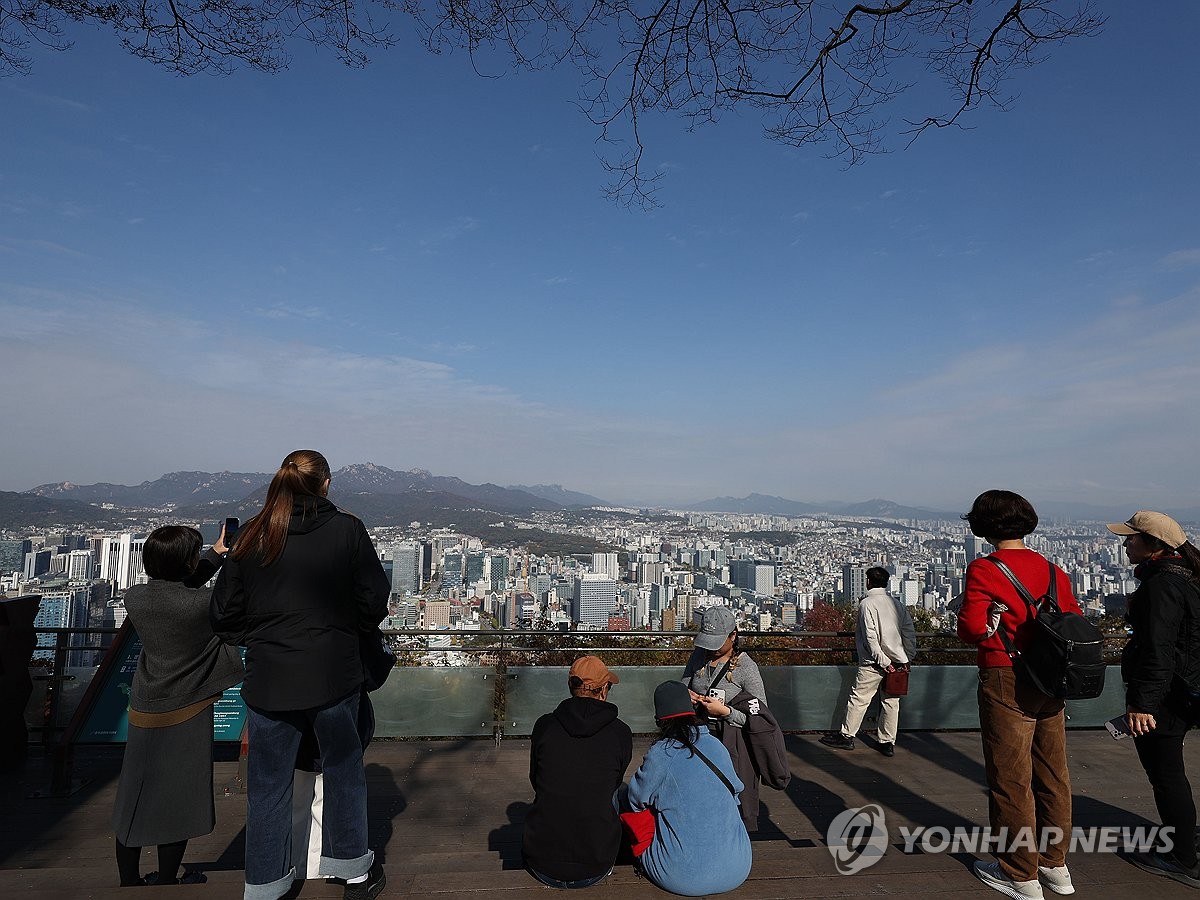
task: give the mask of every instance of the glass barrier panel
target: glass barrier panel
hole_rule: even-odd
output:
[[[376,737],[429,737],[484,736],[493,734],[496,675],[494,669],[471,667],[396,667],[380,689],[371,693],[376,721]]]
[[[761,666],[767,703],[785,731],[826,731],[839,727],[856,672],[857,666]],[[977,698],[978,670],[976,666],[916,666],[912,669],[909,694],[901,700],[900,730],[978,729]],[[529,735],[538,716],[551,711],[567,696],[567,667],[512,667],[508,669],[506,735]],[[622,682],[613,687],[608,700],[619,707],[620,717],[636,733],[653,733],[653,688],[679,670],[669,667],[613,667]],[[1124,709],[1123,690],[1118,666],[1110,666],[1103,695],[1091,701],[1068,701],[1068,727],[1098,727]],[[871,725],[878,713],[878,699],[868,711],[865,722]]]

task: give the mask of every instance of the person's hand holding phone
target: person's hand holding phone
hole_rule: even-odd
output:
[[[716,697],[701,695],[696,695],[697,701],[703,706],[710,718],[725,718],[729,716],[730,710],[728,706],[720,699]]]
[[[1140,736],[1148,734],[1156,728],[1156,720],[1153,714],[1132,710],[1127,710],[1125,717],[1128,729],[1133,736]]]

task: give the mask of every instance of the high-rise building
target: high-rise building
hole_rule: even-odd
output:
[[[845,603],[855,603],[865,595],[867,590],[866,581],[866,573],[868,566],[860,563],[845,563],[843,567],[843,586],[842,595]]]
[[[608,618],[616,607],[617,581],[610,577],[593,573],[585,573],[575,578],[572,606],[575,623],[602,628],[606,627]]]
[[[421,575],[421,543],[413,541],[408,541],[395,544],[391,547],[392,569],[391,592],[398,597],[412,596],[420,593],[423,583]]]
[[[465,557],[465,568],[464,583],[469,586],[473,586],[487,577],[487,570],[489,563],[488,554],[480,550],[478,551],[469,551]]]
[[[535,575],[531,575],[528,581],[528,587],[529,593],[533,594],[540,604],[544,604],[551,589],[553,584],[552,577],[547,573],[539,573]]]
[[[673,589],[669,583],[665,582],[660,584],[654,584],[650,585],[649,602],[649,612],[651,617],[662,621],[662,613],[671,606]]]
[[[694,611],[699,598],[696,594],[690,593],[681,593],[676,596],[674,603],[678,622],[680,623],[681,629],[686,627],[688,623],[692,622],[695,618]]]
[[[619,581],[621,577],[618,561],[618,554],[614,552],[606,553],[592,553],[592,573],[600,575],[606,575],[615,581]]]
[[[660,562],[639,562],[637,566],[637,580],[639,584],[657,584],[662,582],[666,567],[664,563]]]
[[[139,576],[144,574],[142,563],[142,548],[145,538],[126,533],[114,538],[103,538],[100,561],[100,579],[113,582],[118,591],[123,591],[137,582]]]
[[[906,579],[899,582],[897,597],[907,606],[914,606],[919,605],[922,594],[921,583],[912,579]]]
[[[94,559],[91,550],[72,550],[67,556],[66,575],[70,581],[88,581],[92,579],[94,568]]]
[[[31,541],[12,540],[14,541],[0,541],[0,575],[14,572],[23,571],[25,554],[31,550]]]
[[[50,572],[53,553],[50,549],[40,549],[26,554],[24,559],[23,576],[25,580],[32,580]]]
[[[71,628],[72,592],[68,591],[43,592],[39,608],[33,623],[34,628]],[[38,649],[33,652],[33,659],[53,660],[56,635],[41,633],[36,636]]]
[[[425,602],[425,618],[424,625],[425,629],[442,628],[448,628],[450,624],[451,612],[451,603],[447,600],[430,600]]]
[[[754,593],[760,597],[773,597],[775,585],[775,567],[772,563],[751,559],[735,559],[729,562],[730,583],[735,586]]]
[[[490,578],[492,589],[496,591],[502,591],[506,589],[509,572],[509,559],[507,555],[501,554],[495,554],[491,556],[490,569]]]
[[[463,554],[459,552],[446,552],[442,557],[440,569],[441,573],[441,590],[442,596],[449,596],[450,592],[463,586]]]
[[[988,543],[982,538],[972,535],[967,535],[964,540],[964,546],[967,564],[979,558],[987,555],[987,549]]]
[[[757,597],[772,597],[776,586],[775,575],[776,571],[774,564],[756,562],[753,571],[750,589]]]
[[[416,628],[419,622],[420,610],[418,601],[411,599],[406,600],[402,600],[397,604],[395,614],[393,618],[396,623],[397,627]]]

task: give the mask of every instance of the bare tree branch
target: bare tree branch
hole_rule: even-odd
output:
[[[933,78],[945,100],[923,118],[905,121],[909,144],[928,129],[959,125],[970,110],[985,103],[1004,108],[1012,101],[1003,88],[1012,73],[1036,64],[1052,47],[1074,37],[1094,34],[1103,24],[1092,0],[882,0],[873,4],[834,0],[373,0],[117,0],[101,5],[82,0],[0,0],[0,74],[28,73],[32,42],[63,51],[71,46],[66,33],[72,21],[108,25],[131,53],[182,74],[231,71],[240,65],[271,72],[288,66],[287,41],[297,37],[329,49],[347,66],[364,66],[371,53],[396,43],[389,26],[397,16],[411,22],[430,51],[464,50],[481,73],[499,57],[515,68],[537,69],[570,62],[583,76],[577,104],[599,131],[603,164],[613,178],[605,192],[620,203],[652,205],[657,169],[646,170],[640,123],[645,113],[678,113],[693,127],[717,121],[723,112],[742,106],[760,111],[767,136],[788,145],[827,144],[829,154],[852,165],[885,148],[890,123],[883,111],[911,85]]]

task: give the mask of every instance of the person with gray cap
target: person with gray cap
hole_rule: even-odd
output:
[[[1174,519],[1162,513],[1142,510],[1123,523],[1108,524],[1109,531],[1125,537],[1123,544],[1140,585],[1128,599],[1127,620],[1133,632],[1122,654],[1122,676],[1126,686],[1126,722],[1151,785],[1157,810],[1165,826],[1173,826],[1175,836],[1183,836],[1169,853],[1156,851],[1131,855],[1130,861],[1143,870],[1200,888],[1200,864],[1193,839],[1198,815],[1183,761],[1184,734],[1200,720],[1200,553]]]
[[[750,656],[739,649],[736,617],[730,608],[722,606],[710,606],[699,611],[699,629],[694,639],[694,651],[686,665],[682,680],[687,685],[701,721],[728,749],[745,787],[742,797],[742,815],[748,831],[757,831],[758,805],[758,779],[742,730],[751,715],[767,702],[765,689],[759,669]]]

